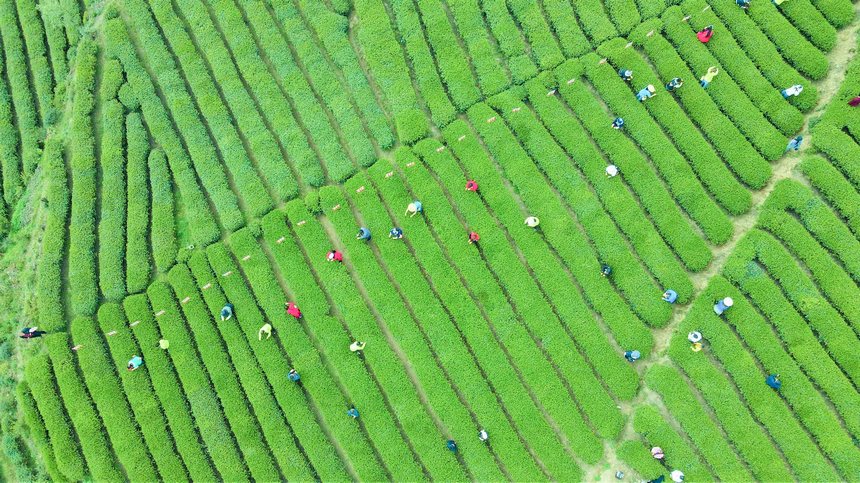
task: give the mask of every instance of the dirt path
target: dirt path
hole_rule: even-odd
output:
[[[732,218],[735,233],[726,244],[713,248],[713,260],[706,270],[691,275],[696,297],[704,291],[710,279],[719,273],[739,241],[754,228],[765,201],[778,183],[786,179],[803,179],[796,169],[811,144],[810,123],[822,114],[838,91],[845,76],[846,70],[857,50],[857,36],[860,31],[860,22],[855,21],[852,25],[838,32],[836,46],[828,55],[831,69],[825,78],[815,83],[821,96],[816,107],[806,114],[803,129],[799,134],[805,138],[801,150],[786,155],[772,163],[773,175],[764,188],[752,193],[752,207],[747,213]],[[660,363],[671,364],[667,354],[669,343],[675,331],[693,306],[689,304],[675,311],[668,325],[664,328],[653,331],[655,349],[648,359],[639,362],[637,368],[642,375],[653,365]],[[657,394],[645,386],[630,403],[621,405],[622,413],[629,419],[618,442],[636,437],[632,425],[632,417],[635,409],[645,404],[655,405],[665,415],[666,410]],[[620,461],[615,453],[616,443],[607,442],[604,461],[586,469],[586,480],[612,480],[617,469],[630,473],[629,469]],[[860,5],[855,5],[855,12],[860,11]],[[666,419],[671,425],[675,421]]]

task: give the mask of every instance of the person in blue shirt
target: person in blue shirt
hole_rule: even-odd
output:
[[[295,369],[291,369],[288,374],[288,379],[293,382],[299,382],[300,378],[300,376],[296,370]]]
[[[411,203],[407,206],[406,213],[411,217],[412,217],[419,213],[423,212],[423,206],[421,202],[416,200]]]
[[[358,232],[356,236],[356,239],[367,241],[371,239],[371,233],[369,229],[365,227],[361,227]]]
[[[648,99],[652,97],[656,94],[656,90],[653,85],[649,84],[638,92],[636,96],[637,100],[641,102]]]
[[[676,77],[671,80],[665,86],[667,91],[671,92],[676,90],[680,88],[683,84],[683,82],[681,78]]]
[[[223,321],[228,320],[233,317],[234,307],[231,303],[227,303],[221,310],[220,314],[222,322]]]
[[[776,375],[772,374],[766,378],[766,384],[773,389],[778,391],[781,387],[781,381],[779,380],[779,376],[777,373]]]
[[[626,69],[620,69],[618,72],[619,76],[625,81],[631,81],[633,77],[633,73],[632,70]]]
[[[631,363],[636,361],[641,358],[641,353],[637,350],[633,350],[631,351],[626,351],[624,355],[625,358]]]
[[[676,301],[678,296],[677,293],[673,290],[669,289],[664,292],[662,296],[662,300],[672,304]]]
[[[133,356],[129,361],[127,366],[127,370],[129,371],[133,371],[137,369],[143,364],[143,360],[140,356],[134,355]]]
[[[794,150],[795,151],[799,151],[800,148],[803,140],[802,136],[799,135],[794,138],[790,140],[788,144],[787,143],[786,151]]]
[[[401,239],[403,236],[403,231],[401,228],[395,227],[390,230],[389,234],[389,238],[396,239]]]
[[[624,125],[625,123],[622,117],[616,117],[613,121],[611,125],[614,129],[621,129]]]
[[[354,408],[350,408],[347,412],[347,415],[352,417],[353,419],[357,419],[359,416],[358,410],[353,407]]]
[[[741,8],[745,10],[746,10],[750,7],[751,1],[749,0],[736,0],[736,4]]]
[[[447,449],[455,453],[457,452],[457,446],[454,440],[447,440],[446,445]]]

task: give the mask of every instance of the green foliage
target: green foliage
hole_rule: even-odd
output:
[[[318,191],[314,190],[315,191],[310,191],[305,195],[304,202],[305,206],[309,213],[315,216],[322,214],[322,209],[320,205],[320,199]]]
[[[591,40],[592,45],[598,45],[603,42],[618,35],[616,28],[610,20],[600,0],[583,0],[572,3],[583,30]]]
[[[43,163],[43,170],[47,185],[47,217],[37,272],[38,276],[37,287],[37,303],[39,318],[39,325],[45,330],[59,330],[65,327],[64,305],[56,302],[62,300],[63,281],[62,276],[65,249],[67,245],[66,234],[69,213],[70,195],[67,183],[67,174],[60,142],[54,140],[47,143]]]
[[[99,162],[101,170],[102,190],[104,194],[101,198],[100,215],[98,227],[98,269],[101,292],[106,300],[119,301],[126,293],[125,261],[126,257],[126,177],[124,145],[125,137],[125,122],[123,106],[117,101],[112,99],[102,105],[102,143]]]
[[[128,110],[133,111],[138,110],[141,106],[140,102],[136,96],[132,87],[127,83],[123,83],[118,92],[117,98]]]
[[[127,179],[127,231],[125,251],[126,286],[129,293],[142,292],[149,281],[152,270],[152,256],[150,252],[148,240],[150,219],[150,199],[148,158],[149,154],[149,140],[139,113],[132,113],[125,118],[125,127],[127,142],[127,155],[125,171]],[[170,207],[165,206],[165,213],[159,214],[167,217],[168,222],[172,224],[172,199],[166,194],[161,192],[160,196],[167,197]],[[165,186],[169,188],[169,180],[162,180]],[[169,259],[161,262],[170,264]],[[165,163],[162,156],[161,163]]]
[[[173,186],[171,182],[171,174],[168,168],[164,153],[157,149],[150,151],[148,159],[149,180],[152,204],[150,236],[153,260],[158,271],[164,273],[175,263],[178,248],[176,236],[176,227]]]
[[[427,135],[429,127],[427,120],[422,111],[418,109],[410,109],[402,113],[395,117],[396,128],[400,141],[405,144],[412,144],[423,138]]]
[[[502,62],[496,49],[489,39],[477,0],[463,0],[459,1],[446,2],[454,20],[459,34],[466,46],[468,53],[468,57],[476,72],[478,81],[483,95],[492,95],[502,91],[510,85],[510,79],[505,70]]]

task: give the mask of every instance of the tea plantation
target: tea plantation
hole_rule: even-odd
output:
[[[860,481],[860,106],[857,4],[842,0],[0,0],[0,459],[3,481],[688,481]]]

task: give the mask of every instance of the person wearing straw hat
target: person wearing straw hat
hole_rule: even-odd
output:
[[[525,219],[525,220],[524,224],[529,227],[531,228],[535,228],[539,226],[540,222],[539,218],[538,218],[534,216],[530,216]]]
[[[723,315],[723,313],[733,306],[733,299],[730,297],[726,297],[716,301],[713,308],[714,312],[718,315]]]
[[[618,167],[614,164],[610,164],[605,168],[605,172],[608,178],[612,178],[618,175],[619,171]]]
[[[412,202],[408,205],[405,213],[412,217],[419,213],[423,212],[423,206],[421,202],[416,200]]]
[[[658,460],[663,460],[664,456],[664,454],[663,450],[659,447],[655,447],[657,446],[651,448],[650,452],[653,458],[657,459]]]
[[[652,97],[656,94],[656,90],[653,85],[650,84],[640,90],[636,95],[637,100],[641,102],[648,99]]]

